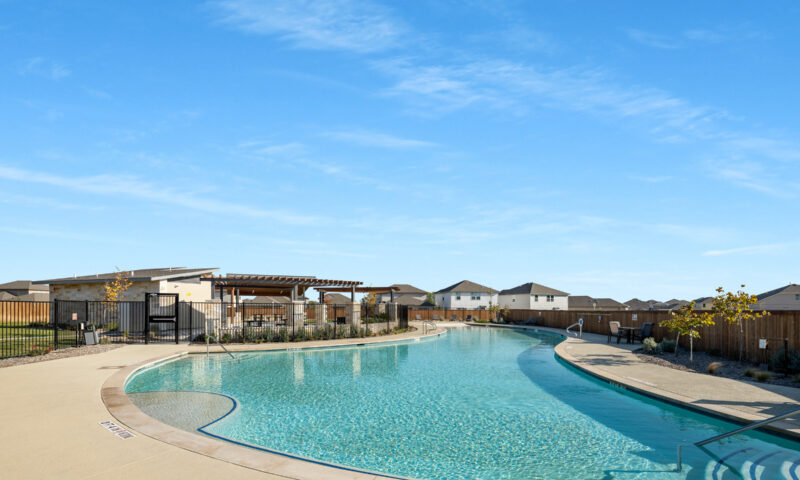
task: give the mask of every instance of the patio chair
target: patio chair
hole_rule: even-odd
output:
[[[638,340],[641,342],[647,338],[652,337],[654,323],[650,322],[646,322],[642,324],[641,329],[632,336],[634,341]]]
[[[612,336],[616,336],[618,345],[624,333],[620,329],[621,324],[617,321],[609,321],[609,331],[607,343],[610,343]]]
[[[452,314],[450,320],[450,321],[455,322],[459,321],[459,320],[456,314]]]
[[[440,320],[438,314],[433,314],[433,321],[435,322],[439,322]]]
[[[465,322],[472,322],[473,320],[472,315],[467,315],[465,319]]]
[[[422,321],[421,315],[419,314],[415,314],[415,320],[418,321]]]
[[[526,325],[534,326],[538,324],[538,318],[534,318],[530,317],[521,324]]]

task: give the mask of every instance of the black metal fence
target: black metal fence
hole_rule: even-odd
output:
[[[223,343],[250,343],[325,340],[354,337],[365,337],[407,328],[407,311],[398,306],[398,315],[359,305],[346,304],[342,305],[293,303],[261,303],[179,302],[175,305],[162,298],[155,303],[152,296],[149,308],[145,301],[106,302],[102,301],[68,301],[36,302],[0,301],[0,358],[42,354],[55,349],[97,343],[156,343],[203,342],[206,335],[212,335]],[[175,315],[175,322],[153,321],[159,317],[170,317]]]

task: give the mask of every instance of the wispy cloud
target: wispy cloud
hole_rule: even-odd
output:
[[[769,172],[760,162],[754,161],[717,160],[709,163],[709,172],[712,177],[755,191],[779,198],[794,198],[796,189],[787,183],[785,179],[778,176],[773,172]]]
[[[397,45],[406,28],[393,17],[389,9],[366,0],[325,0],[307,1],[281,0],[262,2],[251,0],[225,0],[213,3],[222,14],[222,21],[248,32],[267,35],[275,35],[300,48],[327,50],[345,50],[363,53],[384,50]]]
[[[719,44],[732,41],[757,39],[767,36],[759,32],[751,29],[746,26],[738,26],[734,27],[704,28],[696,28],[668,34],[661,34],[633,28],[624,30],[628,37],[638,43],[650,47],[668,50],[691,47],[700,44]]]
[[[800,242],[786,242],[782,243],[777,243],[757,245],[717,250],[710,250],[703,253],[706,256],[720,256],[738,254],[759,254],[779,252],[790,248],[800,246]]]
[[[283,224],[300,225],[307,225],[319,222],[319,218],[278,210],[269,210],[249,205],[225,201],[178,190],[144,181],[135,176],[125,175],[99,175],[84,177],[69,177],[8,167],[0,166],[0,179],[13,181],[48,185],[86,193],[119,197],[130,197],[165,204],[174,205],[201,212],[269,219]]]
[[[23,75],[34,75],[56,80],[69,76],[71,74],[70,70],[61,64],[52,61],[42,57],[34,57],[27,60],[23,66],[19,69],[19,73]]]
[[[432,142],[414,139],[404,138],[388,134],[363,130],[340,130],[323,133],[323,136],[339,141],[353,144],[361,146],[385,148],[388,149],[401,149],[433,147],[438,145]]]

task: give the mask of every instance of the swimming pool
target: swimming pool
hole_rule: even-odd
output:
[[[238,353],[239,363],[221,355],[185,357],[140,371],[128,380],[125,391],[145,412],[167,423],[247,445],[352,468],[412,478],[471,479],[655,479],[722,478],[738,469],[765,478],[794,478],[800,465],[800,444],[758,432],[739,435],[710,446],[708,453],[692,447],[684,453],[684,472],[675,472],[676,447],[732,429],[737,426],[614,387],[579,372],[555,358],[553,348],[562,338],[549,333],[485,328],[468,328],[448,332],[442,337],[414,342],[296,351]],[[208,402],[193,402],[193,396],[206,397]]]

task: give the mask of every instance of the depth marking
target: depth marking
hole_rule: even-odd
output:
[[[103,421],[98,423],[108,430],[113,433],[119,438],[123,440],[133,438],[136,436],[133,433],[118,425],[111,421]]]

